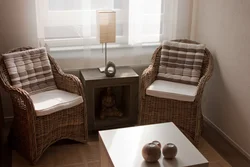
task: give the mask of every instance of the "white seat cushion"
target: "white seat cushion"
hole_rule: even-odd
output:
[[[56,112],[62,110],[73,107],[82,103],[83,101],[82,96],[64,91],[63,90],[55,89],[56,90],[47,91],[35,94],[30,96],[33,102],[37,116],[42,116],[51,114]]]
[[[176,100],[185,101],[191,102],[195,100],[195,97],[197,93],[197,89],[198,87],[196,86],[185,84],[167,81],[161,80],[156,80],[147,88],[146,93],[148,95],[161,98],[172,99]]]

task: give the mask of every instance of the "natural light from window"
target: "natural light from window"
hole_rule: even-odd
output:
[[[92,0],[37,0],[38,24],[38,30],[39,38],[43,39],[47,43],[52,47],[67,46],[95,45],[99,44],[96,37],[97,33],[96,32],[97,27],[96,22],[96,10],[112,10],[116,11],[116,43],[121,44],[127,44],[132,45],[140,43],[153,43],[160,42],[161,38],[163,25],[162,20],[164,13],[163,5],[164,0]]]

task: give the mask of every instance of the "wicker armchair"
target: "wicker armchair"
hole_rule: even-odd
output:
[[[200,81],[199,80],[197,93],[193,102],[182,101],[162,98],[150,96],[146,94],[146,90],[156,79],[160,62],[161,52],[162,47],[161,46],[156,49],[153,55],[151,65],[146,69],[144,71],[141,77],[141,82],[140,99],[141,101],[139,115],[139,124],[149,124],[167,122],[174,122],[195,145],[198,145],[200,134],[201,136],[202,122],[201,100],[205,84],[208,81],[212,74],[213,68],[213,60],[211,55],[208,49],[205,49],[205,56],[203,62]],[[193,41],[187,40],[174,40],[178,42],[191,43],[198,43]]]
[[[31,99],[29,93],[22,89],[11,86],[11,84],[9,76],[2,57],[0,57],[0,84],[10,95],[13,103],[14,115],[14,120],[13,120],[11,136],[13,145],[18,152],[27,159],[33,164],[35,164],[41,156],[46,149],[51,145],[57,141],[63,139],[71,139],[80,142],[85,143],[88,137],[87,124],[86,107],[86,103],[85,96],[83,92],[83,88],[81,82],[77,77],[68,74],[64,74],[52,57],[48,55],[52,69],[57,88],[65,91],[80,95],[83,99],[82,103],[70,108],[59,111],[48,115],[42,116],[37,116]],[[25,48],[20,48],[9,51],[11,52],[22,51],[32,49],[30,46]]]

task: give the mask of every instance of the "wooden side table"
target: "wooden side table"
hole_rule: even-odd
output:
[[[98,130],[102,129],[118,127],[135,125],[137,120],[138,110],[138,97],[139,81],[139,77],[137,73],[130,67],[117,67],[116,75],[113,77],[106,77],[105,73],[100,73],[97,68],[93,69],[86,69],[80,71],[80,78],[83,84],[86,97],[88,118],[88,126],[89,130]],[[115,94],[116,99],[116,103],[119,110],[123,112],[123,116],[119,118],[117,117],[111,117],[103,119],[104,120],[100,119],[101,103],[102,92],[104,92],[109,86],[112,90],[113,94]]]

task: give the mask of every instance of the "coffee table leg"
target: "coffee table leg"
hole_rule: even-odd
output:
[[[107,151],[100,136],[99,135],[99,140],[100,156],[100,161],[101,167],[114,167],[111,161]]]

